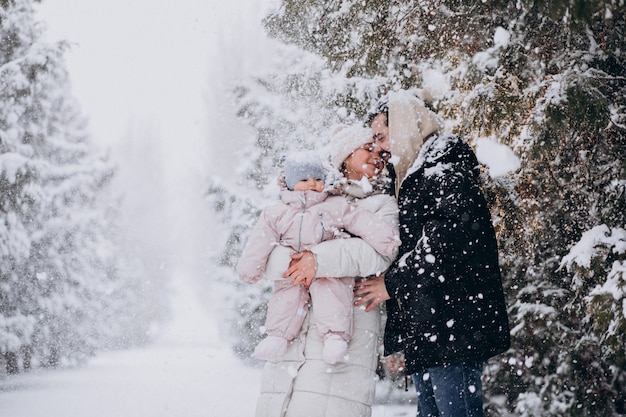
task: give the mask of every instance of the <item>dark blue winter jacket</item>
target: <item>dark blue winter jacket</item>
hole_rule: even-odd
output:
[[[510,343],[508,321],[499,268],[497,244],[488,206],[480,188],[478,161],[472,149],[457,136],[433,136],[422,146],[412,173],[407,176],[399,190],[400,229],[402,244],[398,258],[387,271],[385,282],[391,298],[386,304],[388,315],[385,332],[385,355],[404,350],[407,373],[411,374],[424,368],[468,361],[484,360],[506,350]]]

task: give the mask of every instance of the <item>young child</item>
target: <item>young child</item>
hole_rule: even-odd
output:
[[[400,243],[398,231],[393,227],[370,212],[350,204],[342,195],[332,195],[324,191],[326,173],[320,157],[310,151],[288,155],[284,162],[284,179],[287,189],[280,192],[281,202],[264,209],[247,242],[236,269],[242,280],[248,283],[255,283],[263,276],[268,258],[275,245],[286,246],[298,253],[326,240],[357,235],[384,256],[393,256]],[[315,307],[314,320],[324,341],[323,358],[328,364],[335,364],[345,357],[352,332],[352,319],[354,278],[320,278],[313,281],[309,288],[294,283],[289,279],[278,278],[274,282],[274,290],[268,305],[267,319],[265,325],[268,336],[256,348],[253,355],[256,359],[275,360],[283,356],[290,341],[298,334],[308,310],[309,299]]]

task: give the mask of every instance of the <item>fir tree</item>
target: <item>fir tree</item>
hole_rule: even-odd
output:
[[[131,317],[124,316],[139,299],[131,284],[142,277],[122,275],[128,271],[109,232],[108,209],[115,204],[102,198],[115,171],[111,163],[91,146],[86,130],[86,124],[70,91],[69,79],[63,59],[66,44],[50,45],[41,40],[41,26],[36,23],[31,0],[15,0],[1,3],[0,12],[0,199],[0,257],[0,353],[7,371],[14,372],[31,367],[65,365],[81,361],[114,337],[121,337]],[[109,296],[123,294],[116,305]]]

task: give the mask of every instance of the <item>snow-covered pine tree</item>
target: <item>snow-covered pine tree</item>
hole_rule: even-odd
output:
[[[52,45],[41,41],[41,27],[35,21],[32,0],[12,0],[0,2],[0,148],[0,257],[0,361],[9,372],[40,366],[76,363],[104,344],[104,339],[125,330],[124,320],[113,322],[110,297],[128,277],[119,275],[120,256],[108,235],[107,211],[112,202],[99,200],[114,171],[113,166],[90,146],[86,132],[86,123],[70,93],[69,81],[63,58],[65,44]],[[137,302],[137,294],[125,293],[127,299],[114,310],[118,319],[128,311],[128,303]]]
[[[486,396],[491,414],[563,416],[614,415],[622,407],[625,371],[623,326],[624,320],[623,250],[619,238],[626,224],[626,163],[626,72],[624,56],[624,1],[548,1],[373,1],[286,0],[265,20],[271,35],[321,56],[333,72],[382,79],[389,88],[426,87],[440,90],[432,105],[449,121],[450,129],[470,139],[489,138],[513,147],[520,156],[522,167],[516,174],[487,180],[486,189],[490,197],[500,239],[502,263],[511,310],[513,349],[489,366]],[[589,261],[567,257],[570,248],[584,245],[586,231],[603,230]]]
[[[0,90],[1,104],[0,117],[2,121],[2,143],[1,165],[3,229],[2,234],[2,301],[0,305],[2,321],[2,343],[0,347],[9,371],[19,370],[18,360],[23,352],[29,358],[28,346],[33,344],[38,318],[36,310],[39,292],[38,276],[26,276],[24,269],[28,268],[28,259],[38,248],[34,247],[32,235],[38,229],[35,224],[39,198],[44,191],[37,184],[40,176],[38,167],[32,160],[34,154],[32,133],[28,131],[33,124],[33,113],[31,101],[31,82],[46,61],[46,55],[54,55],[58,50],[50,50],[47,54],[36,43],[38,36],[32,17],[32,7],[29,3],[4,1],[0,10],[2,47],[1,65],[2,83]],[[24,366],[29,367],[28,358]]]

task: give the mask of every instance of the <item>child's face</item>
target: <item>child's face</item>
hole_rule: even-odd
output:
[[[322,192],[324,188],[324,181],[318,179],[312,178],[311,178],[297,182],[294,186],[294,191],[303,191],[312,190],[318,192]]]

